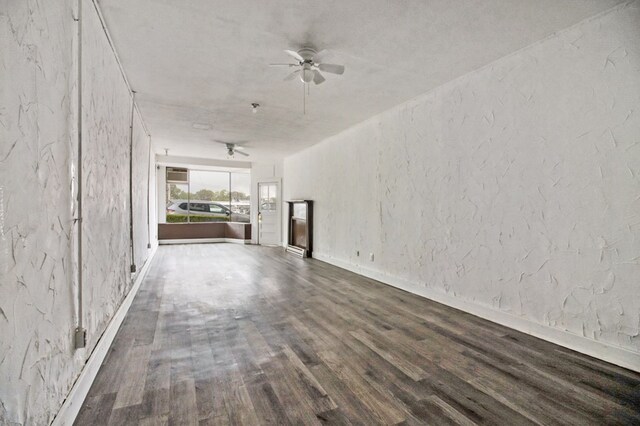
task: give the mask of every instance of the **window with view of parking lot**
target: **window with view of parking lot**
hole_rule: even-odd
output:
[[[248,170],[232,171],[188,170],[186,174],[187,181],[172,181],[169,169],[167,169],[167,198],[166,223],[226,222],[250,222],[250,174]]]

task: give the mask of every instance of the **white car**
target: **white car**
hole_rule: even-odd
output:
[[[243,222],[248,223],[250,222],[250,218],[248,214],[236,213],[232,212],[228,207],[216,202],[208,201],[200,201],[196,200],[192,201],[181,200],[177,200],[170,205],[167,209],[167,215],[180,215],[201,216],[210,217],[212,221],[220,221]]]

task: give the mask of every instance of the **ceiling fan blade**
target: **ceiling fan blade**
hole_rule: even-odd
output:
[[[317,85],[322,83],[326,80],[321,74],[318,70],[314,70],[313,82]]]
[[[291,50],[285,50],[286,53],[300,62],[304,62],[304,58],[296,52]]]
[[[298,64],[280,63],[279,63],[272,63],[267,65],[272,66],[280,66],[295,67],[300,65]]]
[[[284,78],[284,81],[288,81],[293,79],[297,76],[300,71],[299,69],[297,70],[296,70],[291,73]]]
[[[235,150],[234,151],[235,154],[239,154],[245,156],[249,156],[249,154],[245,152],[241,151],[237,149]]]
[[[329,51],[325,49],[324,49],[314,55],[312,61],[316,64],[320,64],[325,57],[329,54]]]
[[[329,64],[319,64],[318,67],[320,70],[334,74],[336,74],[340,75],[344,73],[345,68],[343,65]]]

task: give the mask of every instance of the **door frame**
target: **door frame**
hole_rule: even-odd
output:
[[[261,245],[260,240],[260,225],[259,221],[260,205],[260,184],[277,184],[277,197],[278,201],[276,204],[276,211],[277,233],[279,240],[276,246],[283,246],[282,227],[282,213],[284,201],[282,199],[282,178],[265,178],[257,181],[255,186],[256,196],[256,221],[255,225],[256,233],[256,238],[255,240],[257,245]]]

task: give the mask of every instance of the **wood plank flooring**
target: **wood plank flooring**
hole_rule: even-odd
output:
[[[314,260],[303,260],[284,254],[281,249],[229,244],[161,246],[80,412],[76,425],[354,424],[494,424],[515,425],[538,424],[640,424],[640,375]]]

